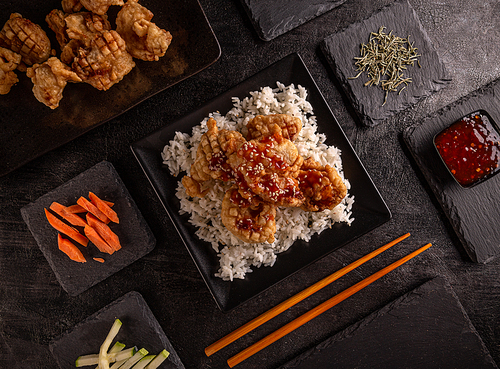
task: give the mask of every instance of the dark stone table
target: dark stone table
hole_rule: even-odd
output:
[[[0,179],[0,368],[56,368],[48,347],[50,341],[130,290],[141,293],[187,368],[224,368],[228,358],[332,296],[428,242],[434,243],[429,250],[238,366],[242,368],[276,368],[436,276],[446,277],[495,361],[500,363],[500,259],[479,265],[470,261],[439,204],[404,143],[402,133],[406,127],[500,77],[498,40],[500,35],[500,4],[495,0],[446,0],[438,2],[409,0],[453,79],[451,84],[405,113],[375,127],[362,128],[318,46],[323,39],[389,4],[391,0],[347,1],[342,5],[268,42],[260,40],[240,1],[200,0],[221,45],[222,55],[216,63],[200,73],[151,98],[125,113],[65,145],[34,160]],[[327,101],[393,214],[390,221],[266,291],[243,305],[227,313],[219,310],[161,204],[128,146],[156,129],[177,119],[272,63],[293,52],[300,53]],[[149,254],[78,296],[70,297],[61,287],[21,216],[21,208],[103,160],[112,162],[157,239],[156,248]],[[205,347],[288,297],[400,235],[410,231],[412,237],[341,279],[225,349],[208,358],[204,353]]]

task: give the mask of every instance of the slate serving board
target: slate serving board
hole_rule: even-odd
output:
[[[183,369],[184,367],[175,350],[147,304],[140,293],[132,291],[113,302],[78,324],[74,328],[58,337],[50,343],[49,348],[61,369],[70,369],[75,368],[75,360],[81,355],[97,353],[108,332],[116,318],[121,319],[122,325],[112,345],[117,341],[125,344],[127,348],[134,346],[148,350],[149,354],[156,355],[165,348],[170,354],[166,361],[161,364],[160,369]]]
[[[407,128],[404,132],[403,137],[412,155],[447,216],[470,258],[475,262],[485,263],[500,255],[500,228],[498,224],[500,209],[500,176],[495,176],[471,188],[465,189],[456,183],[446,168],[433,145],[433,137],[440,131],[465,115],[480,109],[486,110],[497,124],[500,123],[500,80],[497,80],[436,112],[414,125]]]
[[[406,0],[389,5],[365,20],[351,24],[344,30],[326,38],[319,45],[364,126],[374,126],[381,123],[415,104],[420,100],[445,87],[452,80],[426,32],[419,20],[415,11]],[[410,36],[410,40],[418,50],[421,68],[416,64],[408,67],[404,73],[405,77],[411,77],[412,81],[399,95],[396,91],[388,94],[387,101],[383,107],[385,93],[380,86],[363,86],[369,79],[366,72],[356,79],[349,79],[359,74],[356,70],[354,57],[360,56],[360,43],[368,43],[371,32],[377,32],[381,26],[386,26],[385,33],[392,31],[394,35],[403,38]]]
[[[79,294],[149,253],[156,246],[156,239],[112,164],[104,160],[62,185],[22,208],[21,213],[24,220],[64,290],[71,296],[75,296]],[[83,196],[88,199],[89,190],[93,192],[102,199],[114,202],[113,208],[117,213],[120,220],[119,224],[110,223],[110,227],[119,237],[122,249],[110,255],[102,253],[91,243],[86,247],[79,247],[87,260],[86,264],[72,261],[63,252],[58,249],[57,240],[58,232],[48,223],[43,208],[49,208],[52,202],[56,201],[66,206],[75,204],[79,197]],[[92,257],[99,257],[105,259],[104,263],[94,261]]]
[[[355,368],[361,369],[412,368],[432,369],[437,368],[491,369],[497,367],[481,338],[472,324],[451,286],[445,278],[437,277],[408,293],[357,323],[351,326],[286,364],[281,369],[299,368],[304,369]]]
[[[269,41],[319,16],[342,4],[347,0],[319,0],[313,2],[309,0],[278,0],[274,1],[260,0],[240,0],[255,29],[261,39],[265,41]]]

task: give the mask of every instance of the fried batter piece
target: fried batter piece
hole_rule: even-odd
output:
[[[272,204],[261,201],[256,197],[250,202],[240,196],[237,186],[233,186],[225,195],[222,202],[222,209],[221,214],[222,222],[229,231],[237,237],[245,242],[251,243],[274,242],[274,235],[276,231],[276,225],[275,221],[276,213],[276,207]]]
[[[89,12],[90,11],[99,15],[104,15],[108,10],[110,6],[114,5],[123,6],[124,2],[121,0],[80,0],[81,5],[86,8]]]
[[[55,34],[57,40],[62,49],[69,41],[69,38],[67,34],[66,29],[67,29],[65,20],[66,14],[62,11],[58,9],[54,9],[46,16],[45,20],[49,27]]]
[[[246,138],[249,140],[271,135],[271,129],[274,125],[278,125],[281,128],[283,137],[293,142],[299,134],[302,128],[302,122],[299,118],[284,114],[274,114],[272,115],[258,115],[248,122],[246,127],[248,131]]]
[[[271,135],[248,141],[239,147],[236,153],[228,155],[228,162],[235,173],[241,194],[245,198],[246,187],[255,194],[260,196],[264,201],[274,203],[279,206],[296,207],[300,206],[305,199],[300,191],[298,182],[295,178],[302,164],[303,160],[294,144],[282,136],[281,129],[277,124],[269,129]]]
[[[125,40],[127,45],[127,49],[132,56],[139,59],[147,61],[157,61],[160,57],[164,56],[172,40],[172,35],[167,31],[158,27],[155,23],[151,22],[153,16],[152,12],[138,3],[138,0],[128,0],[127,2],[118,13],[116,19],[117,31]]]
[[[17,67],[21,61],[21,55],[14,52],[6,48],[0,47],[0,95],[6,94],[10,92],[12,86],[19,81],[14,71]]]
[[[27,69],[27,75],[32,81],[34,85],[33,90],[36,99],[52,109],[57,108],[62,97],[62,93],[68,81],[75,82],[81,82],[81,79],[67,66],[55,57],[52,57],[42,64],[35,64],[30,68]]]
[[[107,90],[129,73],[135,65],[131,55],[127,52],[125,42],[115,30],[107,30],[100,33],[96,33],[90,43],[88,48],[79,47],[77,51],[77,56],[72,64],[72,68],[83,81],[100,90]]]
[[[340,203],[347,194],[347,190],[345,185],[341,178],[335,169],[329,165],[323,166],[311,158],[307,158],[304,162],[297,178],[302,192],[305,196],[305,200],[301,207],[304,211],[322,211],[328,209],[332,209]]]
[[[218,130],[215,119],[211,118],[207,121],[208,131],[202,135],[200,142],[198,146],[195,161],[191,167],[190,172],[191,178],[197,182],[203,182],[212,179],[220,179],[226,181],[233,178],[231,168],[227,163],[227,156],[233,153],[246,141],[239,132],[227,130]]]
[[[41,63],[49,58],[51,50],[50,41],[45,32],[40,26],[35,24],[29,20],[24,18],[18,13],[12,13],[0,32],[0,45],[9,49],[21,55],[24,63],[28,65],[32,65],[36,63]]]
[[[61,3],[64,12],[68,13],[72,13],[79,12],[83,7],[83,6],[80,1],[81,0],[62,0]]]

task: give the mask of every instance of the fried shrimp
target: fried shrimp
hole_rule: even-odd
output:
[[[236,185],[226,192],[222,202],[221,218],[224,225],[230,232],[243,241],[249,243],[274,242],[274,235],[276,231],[276,224],[275,220],[276,214],[276,208],[274,204],[264,202],[256,197],[249,201],[241,196]]]
[[[14,71],[17,67],[21,61],[21,55],[14,52],[6,48],[0,47],[0,95],[6,94],[10,92],[12,86],[19,81],[15,72]]]
[[[307,158],[304,162],[299,173],[298,178],[300,188],[305,197],[305,200],[301,207],[305,211],[322,211],[328,209],[332,209],[341,202],[347,193],[347,189],[341,178],[335,169],[329,165],[323,166],[311,158]]]
[[[127,2],[118,13],[116,18],[117,32],[123,37],[126,42],[129,53],[135,58],[147,61],[157,61],[160,57],[164,56],[172,40],[172,35],[167,31],[159,27],[151,21],[153,14],[150,10],[139,4],[137,0],[128,0]]]
[[[67,66],[55,57],[52,57],[42,64],[36,64],[27,69],[27,76],[33,81],[33,92],[37,100],[41,102],[52,109],[57,108],[63,96],[62,93],[68,81],[75,82],[81,82],[81,79]]]
[[[23,18],[21,14],[17,13],[12,13],[0,32],[0,46],[7,48],[22,56],[22,62],[30,66],[36,63],[41,63],[49,58],[51,50],[50,40],[45,32],[39,25],[35,24],[28,19]]]
[[[274,125],[278,125],[281,129],[283,137],[293,142],[299,134],[302,128],[302,122],[299,118],[284,114],[273,114],[271,115],[258,115],[247,123],[247,131],[248,129],[247,139],[256,139],[264,136],[268,136],[272,134],[271,130]]]

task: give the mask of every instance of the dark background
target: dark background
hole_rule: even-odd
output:
[[[200,0],[221,46],[223,54],[216,63],[200,73],[151,98],[125,113],[67,144],[40,157],[0,179],[0,366],[14,368],[55,368],[56,364],[47,347],[50,341],[85,318],[129,291],[135,290],[142,294],[187,368],[224,368],[226,359],[330,297],[428,242],[434,243],[431,249],[238,366],[242,368],[275,368],[284,363],[435,276],[443,276],[447,278],[496,362],[500,362],[499,259],[485,265],[471,263],[462,248],[458,239],[402,140],[402,131],[432,112],[445,106],[499,77],[497,42],[500,30],[500,2],[493,0],[472,2],[464,0],[445,0],[435,4],[425,0],[410,0],[429,36],[453,78],[451,85],[402,115],[374,128],[363,128],[343,96],[318,46],[321,40],[393,2],[379,0],[361,1],[349,0],[341,6],[269,42],[260,41],[239,1]],[[393,218],[386,224],[326,257],[229,313],[222,313],[217,307],[176,231],[130,150],[129,145],[156,129],[177,119],[250,76],[292,52],[299,52],[345,132],[392,212]],[[77,297],[70,297],[64,292],[21,217],[20,208],[103,160],[108,160],[114,165],[157,238],[157,247],[148,255]],[[407,231],[412,237],[341,279],[225,349],[208,358],[203,353],[205,347],[293,294]]]

